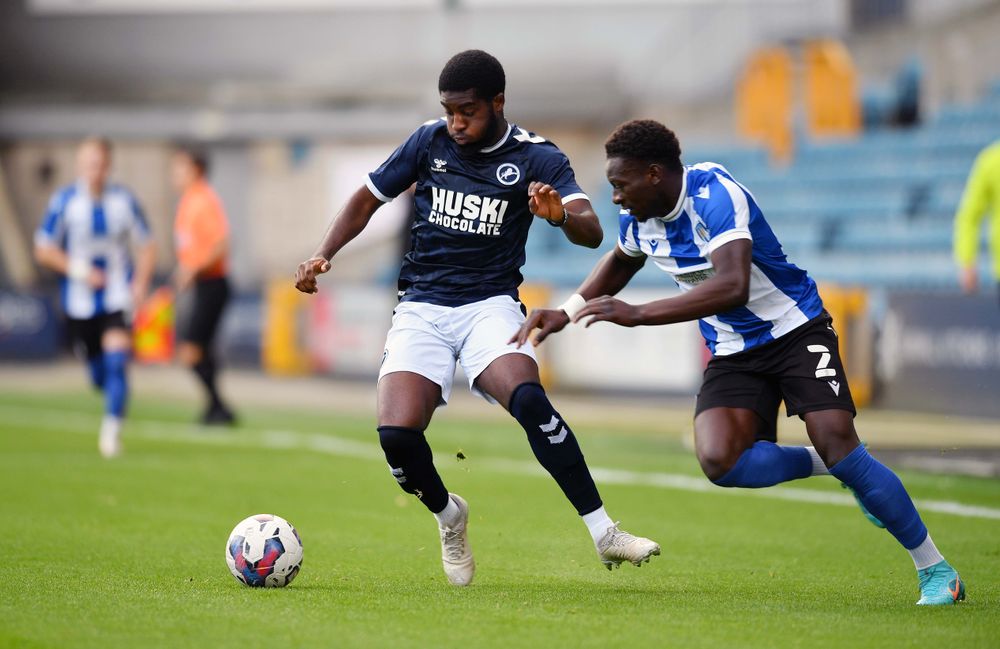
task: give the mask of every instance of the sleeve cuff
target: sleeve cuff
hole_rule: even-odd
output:
[[[564,206],[571,202],[575,200],[589,200],[589,198],[586,194],[581,192],[577,192],[568,195],[562,198],[562,203]]]
[[[733,241],[741,239],[748,239],[753,240],[749,230],[740,230],[729,230],[717,236],[710,240],[707,251],[709,255],[722,246]]]
[[[380,191],[374,183],[370,175],[366,177],[366,186],[372,193],[375,196],[384,203],[389,203],[395,198],[387,196]]]
[[[35,245],[48,246],[56,245],[54,237],[43,230],[37,230],[34,234],[34,241]]]
[[[645,253],[638,251],[634,251],[627,248],[619,240],[617,244],[619,249],[625,254],[630,257],[636,258],[640,257],[645,256]]]

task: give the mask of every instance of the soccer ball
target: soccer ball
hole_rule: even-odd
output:
[[[235,526],[227,541],[225,558],[231,572],[237,580],[250,587],[285,587],[298,575],[303,558],[303,547],[297,531],[289,522],[280,517],[268,514],[259,514],[245,519]]]

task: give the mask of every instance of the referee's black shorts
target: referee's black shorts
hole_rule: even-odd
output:
[[[766,423],[765,433],[759,438],[775,441],[779,404],[784,401],[788,417],[826,409],[845,410],[857,415],[839,352],[838,338],[829,315],[825,312],[778,339],[744,352],[713,358],[706,367],[701,388],[697,398],[696,415],[711,408],[722,407],[750,409],[756,412]]]
[[[225,307],[230,297],[230,287],[226,277],[197,279],[193,288],[193,300],[187,313],[179,319],[177,333],[179,340],[197,345],[205,349],[211,346],[218,328]]]

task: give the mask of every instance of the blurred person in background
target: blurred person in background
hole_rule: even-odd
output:
[[[236,421],[233,413],[219,395],[217,380],[218,369],[213,342],[230,295],[228,272],[229,227],[221,201],[207,181],[208,162],[205,152],[189,147],[180,147],[173,153],[171,173],[174,186],[181,195],[174,226],[176,253],[178,265],[174,275],[174,284],[179,297],[188,292],[190,297],[183,314],[178,316],[178,359],[192,370],[203,386],[208,404],[199,421],[207,425],[229,425]]]
[[[139,203],[128,189],[108,182],[112,154],[110,142],[104,138],[92,137],[83,141],[77,152],[78,181],[59,190],[52,196],[44,219],[35,236],[35,257],[39,264],[62,275],[62,301],[74,350],[85,356],[92,384],[105,394],[105,414],[99,432],[99,450],[104,457],[113,457],[122,453],[121,431],[129,394],[127,368],[131,347],[130,312],[141,304],[147,294],[155,262],[155,249],[145,217]],[[130,255],[130,244],[138,247],[138,263],[133,270]]]
[[[552,476],[581,517],[592,538],[600,560],[609,569],[626,561],[638,565],[661,552],[658,544],[620,529],[609,517],[574,434],[546,396],[532,349],[519,350],[507,341],[524,320],[524,308],[517,299],[528,231],[537,218],[560,230],[571,243],[595,249],[604,235],[587,195],[580,188],[567,158],[554,144],[505,120],[505,74],[499,60],[480,50],[468,50],[451,57],[440,74],[437,88],[446,117],[425,122],[361,185],[333,221],[312,257],[298,265],[295,286],[304,293],[317,293],[317,276],[330,270],[333,256],[364,229],[378,208],[415,185],[410,251],[405,255],[398,283],[399,305],[395,308],[378,379],[378,435],[392,474],[403,490],[418,497],[438,521],[444,572],[453,586],[470,584],[476,567],[467,537],[468,505],[460,496],[448,492],[434,464],[432,452],[424,433],[437,407],[447,404],[457,363],[461,363],[473,393],[507,409],[525,431],[537,460]]]
[[[994,276],[1000,290],[1000,139],[981,151],[975,161],[966,186],[960,206],[955,218],[954,239],[954,256],[959,267],[961,288],[966,293],[974,293],[978,288],[978,257],[981,225],[984,218],[989,214],[990,220],[990,247],[993,257]]]

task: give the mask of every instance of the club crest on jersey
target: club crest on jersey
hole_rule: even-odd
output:
[[[706,243],[710,241],[710,234],[704,223],[698,222],[695,227],[695,231],[699,238],[706,242]]]
[[[492,236],[500,236],[502,223],[509,204],[507,200],[492,198],[431,186],[432,203],[428,221],[442,227],[472,234]]]
[[[432,165],[430,171],[435,172],[446,173],[447,171],[446,166],[448,161],[441,159],[435,158]]]
[[[497,180],[502,184],[508,186],[516,184],[521,179],[521,171],[517,166],[511,163],[504,163],[498,166],[496,173]]]

